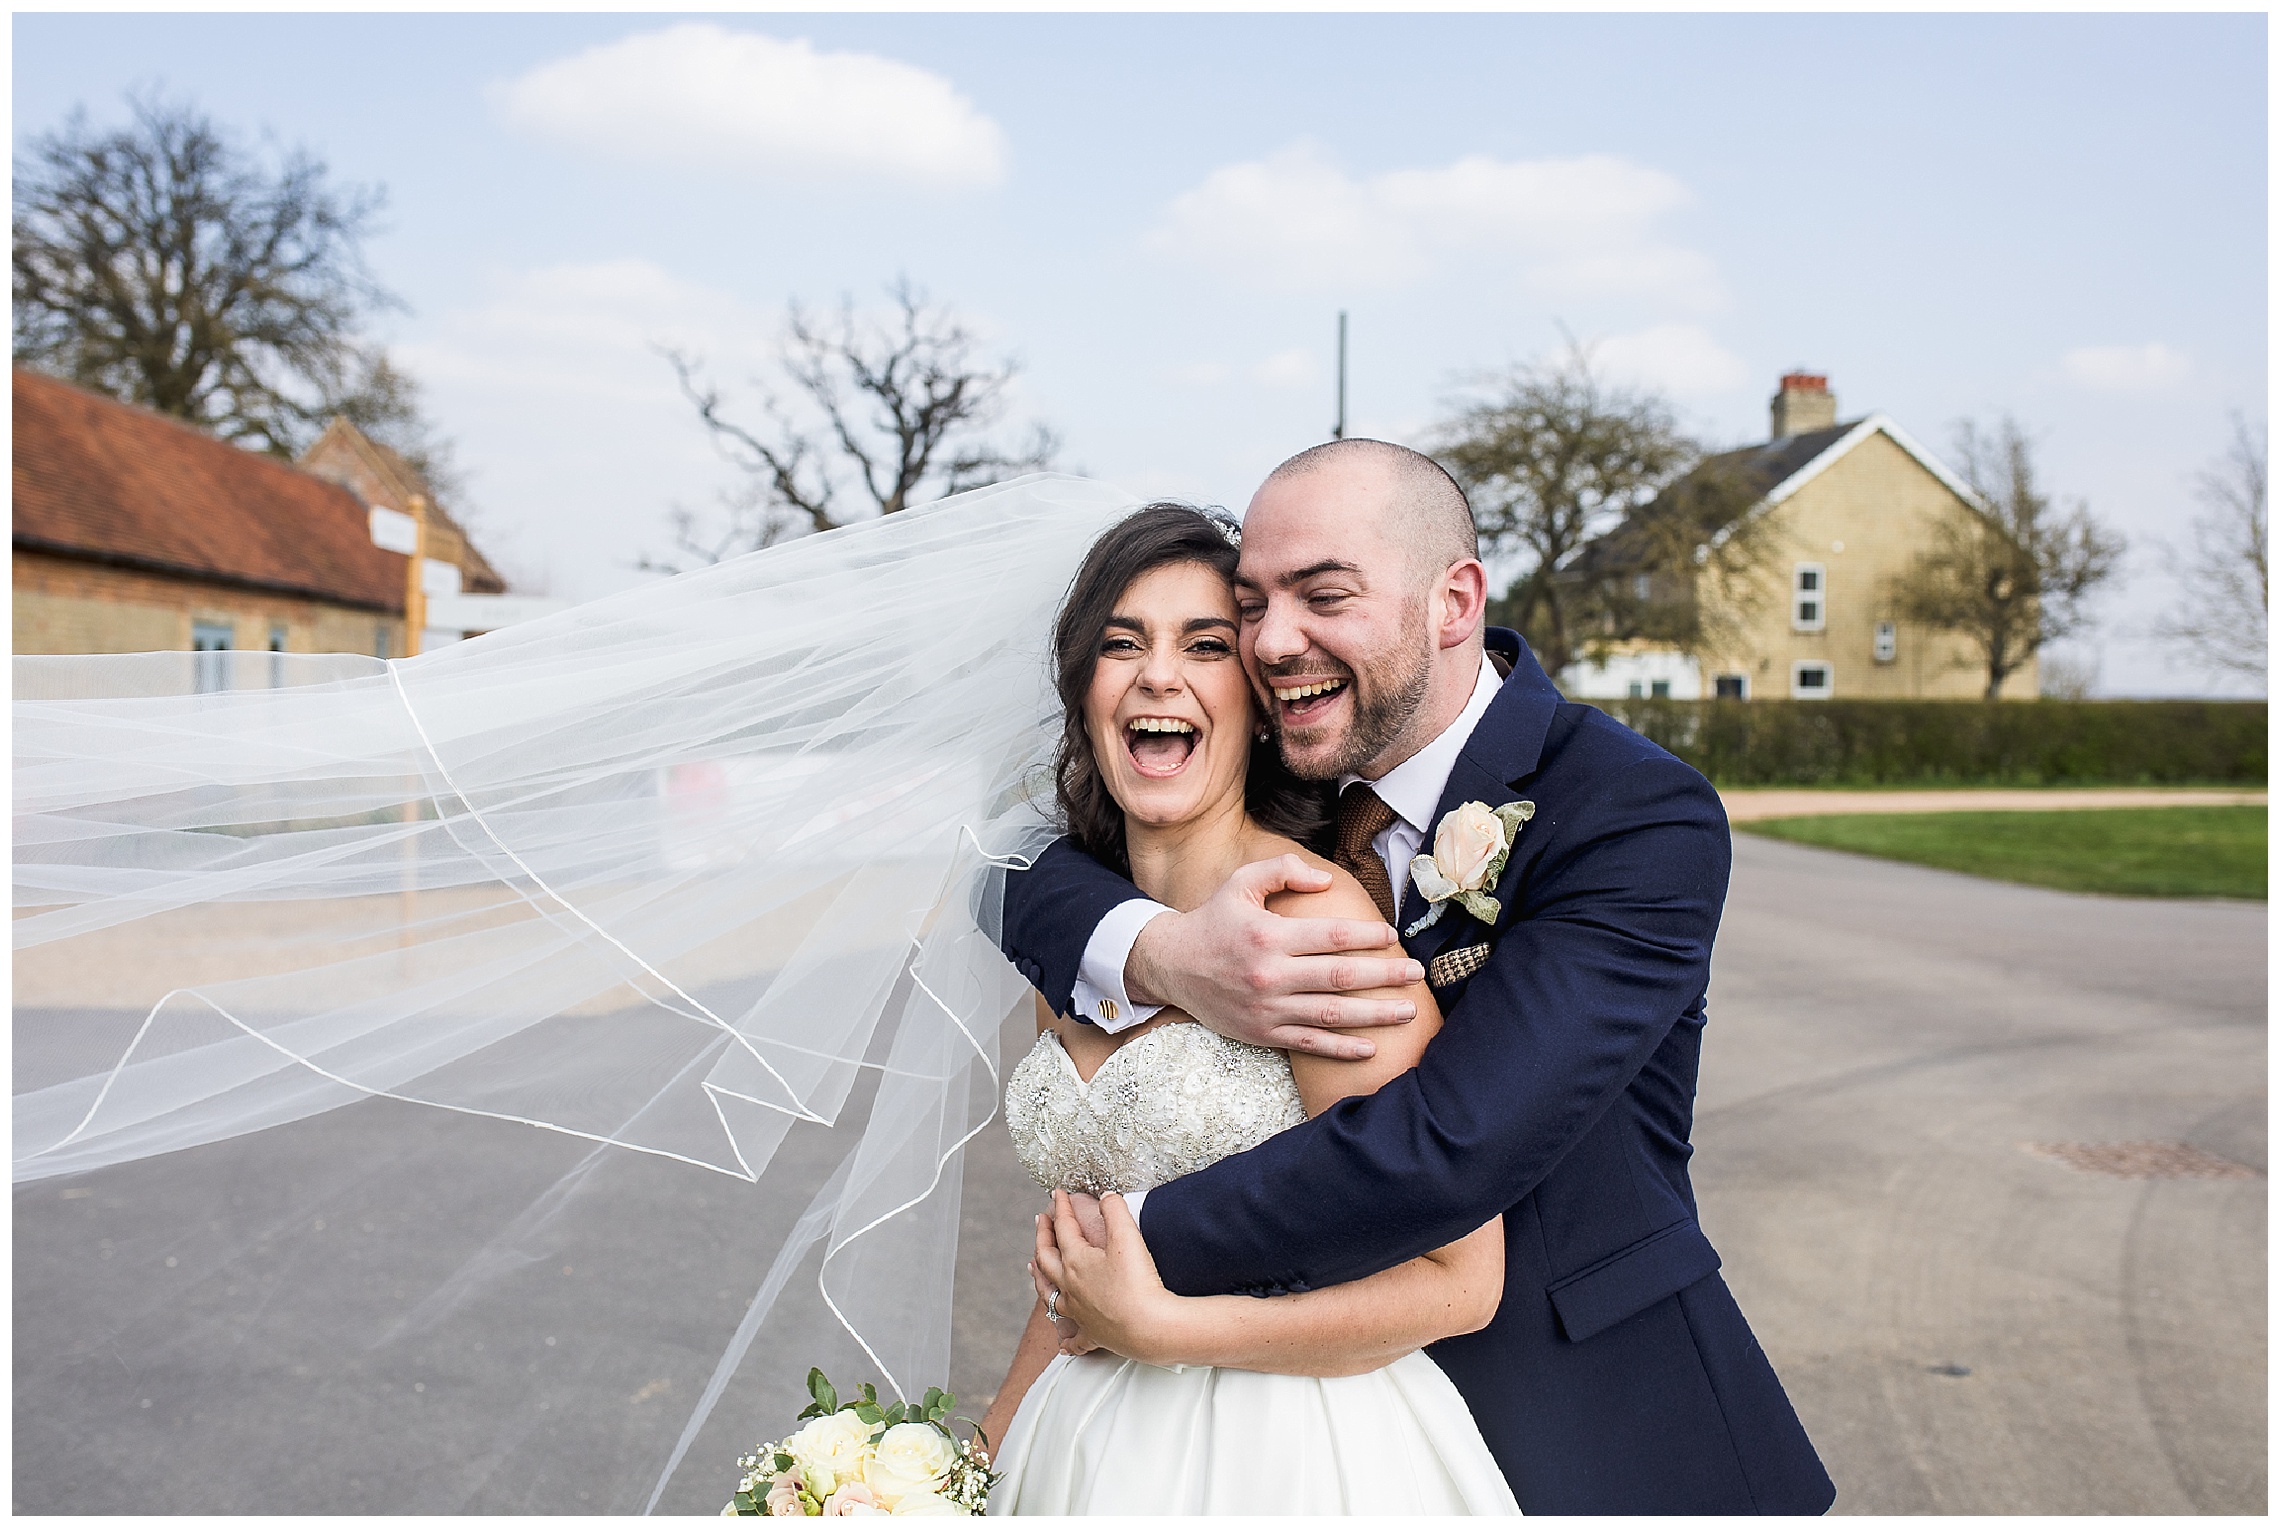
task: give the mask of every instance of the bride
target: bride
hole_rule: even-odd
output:
[[[1503,1287],[1503,1225],[1495,1220],[1455,1243],[1363,1281],[1271,1299],[1175,1297],[1157,1282],[1120,1198],[1196,1170],[1408,1070],[1440,1024],[1429,989],[1417,985],[1418,1016],[1360,1062],[1259,1050],[1219,1036],[1173,1009],[1114,1037],[1038,1006],[1040,1037],[1009,1079],[1006,1122],[1025,1166],[1056,1195],[1037,1242],[1040,1297],[983,1430],[1000,1444],[992,1514],[1516,1513],[1516,1503],[1455,1387],[1419,1349],[1488,1324]],[[1317,800],[1255,738],[1262,718],[1236,650],[1235,550],[1219,522],[1183,505],[1153,504],[1108,531],[1085,559],[1057,625],[1055,652],[1065,722],[1056,763],[1057,804],[1075,842],[1172,908],[1200,906],[1239,865],[1296,853],[1334,876],[1328,892],[1279,895],[1276,912],[1372,919],[1369,893],[1297,841],[1321,825]],[[1067,1190],[1102,1195],[1128,1278],[1115,1307],[1071,1304],[1063,1258],[1082,1255]],[[1070,1313],[1082,1314],[1083,1338],[1062,1332]]]
[[[186,653],[14,659],[15,1182],[71,1181],[17,1222],[93,1293],[71,1342],[163,1366],[208,1337],[257,1373],[307,1375],[313,1336],[333,1344],[319,1371],[361,1408],[383,1363],[426,1387],[384,1448],[281,1379],[306,1443],[251,1438],[211,1408],[151,1435],[130,1408],[73,1443],[81,1469],[129,1444],[157,1449],[117,1510],[196,1510],[166,1478],[227,1480],[204,1510],[323,1508],[300,1481],[360,1474],[390,1510],[637,1510],[716,1503],[732,1457],[789,1421],[788,1384],[812,1362],[908,1399],[947,1377],[965,1147],[995,1116],[1000,1032],[1034,1001],[996,942],[1003,877],[1058,836],[1035,784],[1054,770],[1086,841],[1173,904],[1313,823],[1252,733],[1225,578],[1234,554],[1208,520],[1073,478],[1029,478],[782,546],[410,659],[260,654],[204,693]],[[1041,1306],[1001,1396],[1005,1509],[1513,1510],[1469,1415],[1419,1345],[1487,1320],[1499,1286],[1493,1229],[1375,1280],[1276,1301],[1155,1301],[1134,1325],[1088,1333],[1131,1356],[1063,1356]],[[1233,1047],[1191,1024],[1161,1023],[1124,1045],[1061,1023],[1011,1080],[1017,1140],[1057,1187],[1134,1191],[1236,1151],[1385,1077]],[[312,1237],[352,1180],[359,1204],[400,1205],[392,1237],[323,1235],[281,1267],[266,1220],[223,1218],[241,1181],[289,1185]],[[172,1192],[135,1224],[69,1220],[124,1169],[165,1158]],[[321,1324],[216,1313],[217,1291],[276,1308],[288,1285],[329,1312]],[[76,1305],[19,1285],[19,1306],[42,1331],[62,1333]],[[1055,610],[1082,565],[1087,616],[1048,652]],[[618,1414],[677,1424],[565,1432],[564,1413]],[[535,1346],[533,1310],[577,1338],[576,1369],[550,1333]],[[169,1204],[217,1205],[186,1232]]]

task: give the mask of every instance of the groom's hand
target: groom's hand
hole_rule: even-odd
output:
[[[1125,967],[1127,993],[1137,1001],[1174,1005],[1217,1032],[1256,1045],[1358,1061],[1376,1053],[1369,1039],[1333,1031],[1405,1023],[1415,1017],[1415,1004],[1407,999],[1362,998],[1346,994],[1372,989],[1405,987],[1423,980],[1422,968],[1403,954],[1393,928],[1366,920],[1282,917],[1266,909],[1267,898],[1280,891],[1319,892],[1330,887],[1331,877],[1292,854],[1240,867],[1206,904],[1190,912],[1160,914],[1145,924]]]

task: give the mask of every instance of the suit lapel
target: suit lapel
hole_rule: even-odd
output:
[[[1432,834],[1442,818],[1466,801],[1480,801],[1492,809],[1523,798],[1516,786],[1536,770],[1552,719],[1563,700],[1517,633],[1492,627],[1486,634],[1487,645],[1510,660],[1512,667],[1455,763],[1427,831],[1426,850],[1429,854]],[[1430,927],[1402,941],[1411,957],[1426,962],[1446,949],[1487,937],[1484,927],[1453,905]],[[1498,890],[1508,890],[1520,858],[1515,852]],[[1415,908],[1404,906],[1404,925],[1424,914],[1419,900]]]

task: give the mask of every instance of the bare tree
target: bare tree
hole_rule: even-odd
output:
[[[1549,673],[1558,674],[1575,656],[1591,625],[1590,593],[1560,575],[1593,536],[1616,525],[1694,463],[1700,450],[1680,432],[1668,406],[1659,397],[1608,386],[1594,373],[1588,350],[1573,343],[1558,362],[1523,366],[1478,382],[1488,395],[1462,404],[1438,434],[1433,454],[1467,489],[1485,550],[1526,553],[1529,563],[1491,613],[1521,631]]]
[[[409,382],[357,334],[365,318],[401,304],[369,276],[359,247],[384,199],[377,188],[332,188],[324,164],[297,150],[271,166],[254,157],[195,108],[146,94],[130,96],[131,124],[97,131],[76,111],[60,130],[33,138],[15,164],[12,224],[13,358],[107,394],[186,419],[242,445],[290,458],[337,412],[431,460]]]
[[[1751,464],[1752,451],[1697,457],[1645,505],[1630,512],[1618,527],[1590,543],[1558,576],[1579,616],[1577,650],[1585,658],[1602,659],[1618,644],[1641,639],[1700,657],[1742,642],[1753,620],[1777,592],[1776,565],[1791,540],[1776,516],[1753,513],[1771,485]]]
[[[2267,553],[2267,444],[2265,435],[2236,414],[2233,439],[2222,461],[2196,475],[2196,494],[2207,511],[2193,523],[2194,555],[2180,566],[2174,552],[2169,555],[2185,591],[2180,605],[2156,624],[2155,635],[2214,667],[2263,680],[2267,673],[2269,593]]]
[[[689,565],[713,562],[795,535],[825,530],[1050,466],[1059,444],[1051,432],[1039,424],[1020,448],[1004,449],[990,440],[1018,367],[1010,360],[984,361],[975,335],[948,309],[902,278],[888,288],[894,312],[882,322],[859,317],[850,297],[825,321],[794,302],[790,307],[778,364],[795,402],[762,382],[759,425],[729,419],[719,389],[703,379],[699,360],[676,350],[665,354],[700,419],[746,479],[722,500],[723,517],[709,523],[686,509],[673,512],[677,557],[640,560],[644,570],[672,572]]]
[[[2037,484],[2030,441],[2015,420],[2006,416],[1989,430],[1967,420],[1958,425],[1955,439],[1958,464],[1977,501],[1966,513],[1939,521],[1930,546],[1890,585],[1894,610],[1901,618],[1968,638],[1986,672],[1985,699],[1996,699],[2003,682],[2030,662],[2045,645],[2077,631],[2087,622],[2086,598],[2114,575],[2125,544],[2121,537],[2098,526],[2083,504],[2062,515]]]

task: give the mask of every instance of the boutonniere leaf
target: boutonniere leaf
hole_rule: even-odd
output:
[[[1417,854],[1410,866],[1412,882],[1430,905],[1427,912],[1403,932],[1412,937],[1436,923],[1453,903],[1484,924],[1493,924],[1501,915],[1501,904],[1489,891],[1502,873],[1521,828],[1535,814],[1535,803],[1523,800],[1491,809],[1479,801],[1465,802],[1445,815],[1435,831],[1431,854]]]

